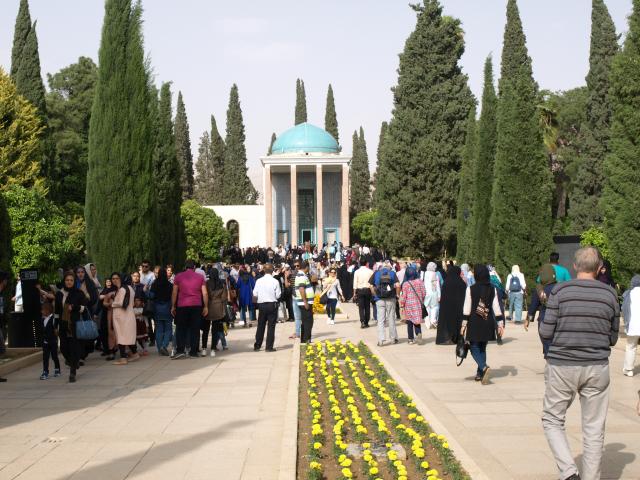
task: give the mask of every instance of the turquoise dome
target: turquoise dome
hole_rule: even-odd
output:
[[[336,140],[326,131],[320,128],[305,122],[297,125],[278,136],[272,147],[272,155],[286,154],[291,153],[326,153],[335,154],[339,153],[339,146]]]

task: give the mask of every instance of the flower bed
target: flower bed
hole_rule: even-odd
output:
[[[432,431],[427,421],[416,408],[415,404],[388,374],[382,363],[362,342],[357,345],[338,340],[314,343],[303,348],[300,387],[298,438],[298,479],[318,480],[323,479],[405,480],[412,479],[443,480],[466,480],[470,478],[453,455],[445,438]]]

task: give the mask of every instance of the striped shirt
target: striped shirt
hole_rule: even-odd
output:
[[[295,278],[295,296],[297,304],[302,307],[304,306],[304,300],[300,293],[300,289],[302,286],[305,290],[305,293],[308,303],[313,304],[315,295],[314,288],[309,279],[307,275],[302,271],[298,271]]]
[[[542,340],[551,342],[547,358],[549,363],[555,365],[588,365],[607,364],[611,349],[616,343],[618,339],[620,308],[616,292],[613,288],[597,280],[575,279],[557,285],[548,297],[546,314],[543,322],[538,329]]]

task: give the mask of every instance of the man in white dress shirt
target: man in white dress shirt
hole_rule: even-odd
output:
[[[278,306],[281,295],[281,289],[280,282],[273,277],[273,264],[267,263],[264,267],[264,275],[257,280],[253,292],[254,300],[258,307],[259,315],[254,347],[254,351],[260,351],[264,338],[265,326],[267,330],[266,349],[267,352],[274,352],[275,329],[278,313]]]

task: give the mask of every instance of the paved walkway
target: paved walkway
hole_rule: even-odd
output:
[[[78,384],[69,385],[64,378],[39,381],[39,364],[9,375],[9,382],[0,386],[0,480],[127,479],[278,479],[282,450],[289,381],[292,368],[293,342],[286,337],[294,330],[291,323],[277,326],[277,353],[251,352],[254,329],[232,329],[229,337],[231,350],[214,358],[173,361],[152,355],[126,367],[114,367],[94,354],[80,371]],[[555,480],[555,466],[543,435],[540,420],[544,365],[535,329],[527,333],[509,326],[504,346],[489,346],[488,357],[494,373],[491,385],[481,386],[472,381],[476,369],[470,358],[459,368],[455,367],[453,346],[435,346],[435,330],[427,332],[424,346],[407,345],[405,327],[398,326],[403,343],[378,349],[384,360],[413,391],[489,479]],[[608,419],[603,479],[640,479],[640,420],[635,413],[640,377],[630,378],[621,376],[622,352],[620,345],[612,355],[612,396]],[[375,345],[375,328],[360,330],[355,307],[349,303],[344,308],[351,318],[328,327],[324,318],[316,317],[314,337],[318,339],[342,337]],[[579,406],[572,406],[567,426],[575,453],[580,453]]]

